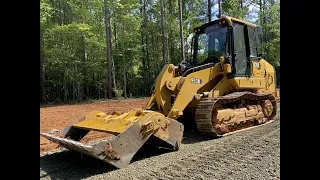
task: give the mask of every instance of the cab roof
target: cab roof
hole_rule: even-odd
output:
[[[193,28],[196,30],[201,29],[208,26],[208,25],[215,24],[224,20],[229,24],[227,25],[231,25],[234,23],[232,22],[237,22],[243,24],[245,24],[252,27],[256,27],[257,25],[246,21],[231,17],[227,16],[222,16],[222,17],[213,21],[203,24],[200,26]]]

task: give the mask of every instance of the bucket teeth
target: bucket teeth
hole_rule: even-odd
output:
[[[83,144],[79,142],[69,139],[65,138],[61,138],[57,136],[46,133],[40,133],[40,135],[55,143],[56,143],[68,149],[74,150],[82,153],[90,155],[89,153],[91,152],[93,147],[88,145]]]
[[[156,112],[148,112],[124,131],[112,139],[104,140],[91,145],[87,145],[76,141],[79,139],[67,139],[71,136],[62,138],[51,134],[45,133],[40,133],[40,135],[68,149],[83,153],[101,160],[118,168],[122,168],[128,166],[131,161],[133,157],[137,152],[143,145],[152,135],[156,137],[160,140],[166,143],[162,143],[173,150],[177,150],[181,143],[184,128],[182,124],[175,120],[168,118],[161,114]],[[76,127],[68,127],[69,132],[71,130],[74,132],[78,131]],[[63,135],[67,134],[62,132],[62,136]],[[68,134],[75,134],[73,133],[67,133]]]

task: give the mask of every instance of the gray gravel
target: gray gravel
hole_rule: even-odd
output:
[[[116,169],[111,166],[93,158],[81,155],[77,153],[66,151],[56,151],[40,155],[40,179],[189,179],[272,179],[280,179],[280,104],[278,104],[278,114],[273,122],[265,125],[217,139],[209,139],[201,135],[190,132],[185,133],[185,138],[179,151],[167,153],[153,154],[146,155],[143,160],[139,154],[140,159],[133,162],[126,168],[120,169]]]

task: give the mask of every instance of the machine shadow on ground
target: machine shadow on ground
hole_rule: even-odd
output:
[[[64,151],[55,153],[47,155],[40,157],[40,170],[44,171],[43,175],[40,175],[40,177],[45,179],[49,177],[53,180],[58,179],[80,179],[84,178],[117,170],[118,169],[102,161],[86,155],[78,153],[73,151],[66,150]],[[154,139],[150,139],[146,143],[136,154],[132,159],[132,163],[134,162],[168,153],[173,152],[172,150],[165,148],[160,148],[155,146],[156,141]],[[184,136],[181,144],[190,144],[208,140],[213,139],[203,135],[196,131],[189,130],[184,132]]]
[[[40,171],[46,171],[42,176],[40,172],[40,178],[46,178],[51,177],[49,178],[53,180],[62,179],[79,179],[89,177],[93,175],[101,174],[107,172],[111,171],[116,169],[116,168],[100,160],[91,157],[86,155],[83,155],[77,152],[71,151],[65,150],[67,151],[58,152],[53,154],[47,155],[40,157]]]

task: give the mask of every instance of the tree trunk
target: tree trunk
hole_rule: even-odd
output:
[[[124,96],[126,100],[127,98],[127,86],[126,88],[127,84],[126,80],[127,82],[126,77],[126,70],[123,74],[123,79],[124,77],[123,81],[124,79]]]
[[[112,72],[113,88],[116,89],[117,89],[116,82],[115,74],[115,70],[114,61],[112,57],[113,57],[112,54],[112,36],[111,31],[112,33],[111,27],[111,23],[110,10],[107,12],[109,12],[108,19],[109,17],[108,21],[109,25],[108,23],[109,30],[108,33],[109,31],[109,38],[110,50],[110,54],[112,65]]]
[[[259,15],[260,13],[260,25],[261,25],[263,30],[263,34],[261,39],[261,43],[267,42],[266,41],[266,28],[262,25],[266,23],[265,7],[265,0],[259,0],[259,4],[260,10]]]
[[[149,46],[148,41],[149,37],[150,36],[146,35],[145,43],[146,47],[146,69],[144,70],[147,76],[146,77],[146,83],[147,81],[146,89],[147,95],[149,95],[149,91],[148,89],[150,88],[148,88],[150,85],[150,75],[149,77],[150,69],[150,65],[149,50]]]
[[[88,78],[87,61],[87,53],[86,42],[85,35],[82,35],[83,49],[82,61],[83,65],[84,82],[83,87],[84,89],[84,93],[86,97],[86,100],[89,96],[89,88],[88,83],[89,85]]]
[[[263,0],[263,24],[267,23],[266,22],[266,0]],[[266,27],[264,27],[263,33],[264,31],[263,36],[263,42],[267,42],[266,38],[267,39]]]
[[[114,41],[117,46],[117,38],[116,25],[116,21],[114,21],[114,28],[113,32],[114,30],[114,35],[115,41]]]
[[[260,17],[260,25],[262,26],[263,19],[261,18],[263,17],[262,14],[263,10],[262,12],[262,0],[259,0],[259,7],[260,13],[259,11]]]
[[[76,70],[75,58],[73,57],[72,56],[73,64],[73,77],[72,84],[72,88],[73,94],[72,92],[73,101],[76,101],[76,94],[75,79],[77,73]]]
[[[219,13],[218,17],[221,18],[222,14],[221,0],[218,0],[218,5]]]
[[[125,61],[125,60],[127,56],[125,51],[125,47],[123,45],[122,47],[122,54],[123,54],[122,58],[123,74],[124,91],[124,97],[127,98],[127,92],[126,87],[127,85],[126,82],[127,84],[126,80],[127,82],[126,77],[127,69],[127,65]],[[120,37],[124,40],[126,39],[125,28],[124,30],[124,25],[122,22],[122,37]]]
[[[182,10],[181,3],[182,5],[181,1],[183,0],[178,0],[179,10],[179,15],[180,33],[181,49],[181,58],[183,62],[185,59],[184,43],[183,32],[183,25],[182,14]]]
[[[211,22],[211,14],[212,16],[211,9],[211,0],[208,0],[208,22]]]
[[[175,49],[174,42],[175,37],[174,39],[173,34],[174,30],[173,32],[174,27],[173,29],[172,25],[171,23],[170,29],[170,33],[169,37],[170,41],[170,58],[171,62],[175,62],[173,63],[177,62],[175,61],[174,52]],[[173,3],[171,0],[169,6],[169,11],[171,14],[170,18],[171,16],[172,18],[172,14],[174,17],[174,12],[175,14],[174,9]],[[174,22],[173,24],[175,24]]]
[[[161,14],[161,23],[162,39],[162,49],[163,63],[164,65],[167,64],[167,60],[166,49],[167,46],[166,45],[165,30],[164,19],[164,13],[163,0],[160,0]]]
[[[81,85],[80,81],[78,81],[77,86],[77,92],[78,90],[77,95],[77,99],[80,103],[82,100],[82,96],[81,89]]]
[[[241,18],[244,18],[245,14],[244,13],[243,4],[243,0],[240,0],[240,6],[241,14]]]
[[[40,26],[40,79],[41,95],[41,100],[44,104],[47,101],[46,96],[45,82],[44,67],[44,55],[43,51],[44,51],[43,47],[43,43],[42,30]]]
[[[63,60],[63,100],[66,101],[67,99],[67,88],[66,77],[67,69],[66,64],[66,60]],[[62,6],[60,1],[59,0],[58,9],[59,21],[59,25],[62,26],[64,24],[62,12]],[[61,38],[60,40],[62,44],[63,46],[64,44],[63,39]]]
[[[262,27],[263,21],[263,13],[262,0],[259,0],[259,9],[260,23],[261,28]],[[263,43],[263,38],[264,37],[260,38],[260,42]],[[263,34],[265,33],[264,31]]]
[[[145,40],[146,32],[145,34],[146,24],[146,16],[145,9],[146,5],[145,0],[140,0],[140,4],[144,6],[140,9],[141,16],[143,17],[143,22],[141,24],[141,38],[142,56],[142,69],[143,67],[142,74],[144,82],[143,87],[143,93],[146,93],[146,85],[147,80],[146,71],[146,49]]]
[[[107,89],[107,83],[104,83],[104,88],[105,86],[104,91],[104,99],[107,99],[107,91],[108,87]]]
[[[168,54],[170,51],[170,62],[175,63],[174,54],[174,40],[173,33],[172,22],[170,22],[170,30],[169,34],[170,46]],[[173,12],[174,14],[173,9],[173,5],[171,0],[169,3],[169,9],[170,17],[171,19]]]
[[[64,101],[67,101],[67,90],[68,92],[67,88],[66,77],[67,71],[66,67],[67,69],[66,64],[66,62],[65,61],[67,60],[64,60],[63,71],[63,82],[64,96]]]
[[[165,38],[165,52],[166,64],[169,64],[170,62],[168,48],[169,50],[168,43],[169,45],[168,41],[169,43],[168,36],[168,32],[167,28],[168,26],[168,22],[166,10],[166,3],[165,3],[163,5],[164,10],[163,8],[163,10],[164,14],[163,12],[164,26],[164,30],[165,34],[164,32]],[[166,0],[162,0],[162,1],[166,2],[164,1]]]
[[[106,0],[104,0],[105,20],[106,37],[107,55],[108,73],[108,98],[111,99],[112,97],[112,68],[111,51],[111,45],[109,29],[109,10],[107,9],[107,5]]]
[[[101,92],[101,85],[99,81],[98,88],[98,99],[101,99],[100,90]]]
[[[117,89],[116,82],[115,73],[115,69],[114,62],[112,59],[112,72],[113,84],[113,88]]]
[[[148,89],[150,82],[149,84],[150,78],[149,74],[150,70],[150,60],[149,55],[150,53],[148,40],[149,38],[148,33],[146,33],[147,29],[147,22],[148,18],[147,16],[146,9],[147,3],[146,5],[146,0],[143,0],[143,13],[144,19],[143,26],[144,24],[142,31],[141,31],[144,42],[143,46],[144,50],[143,58],[144,60],[144,66],[145,68],[143,69],[144,77],[144,83],[145,81],[144,89],[144,93],[141,94],[147,94],[149,93]]]

